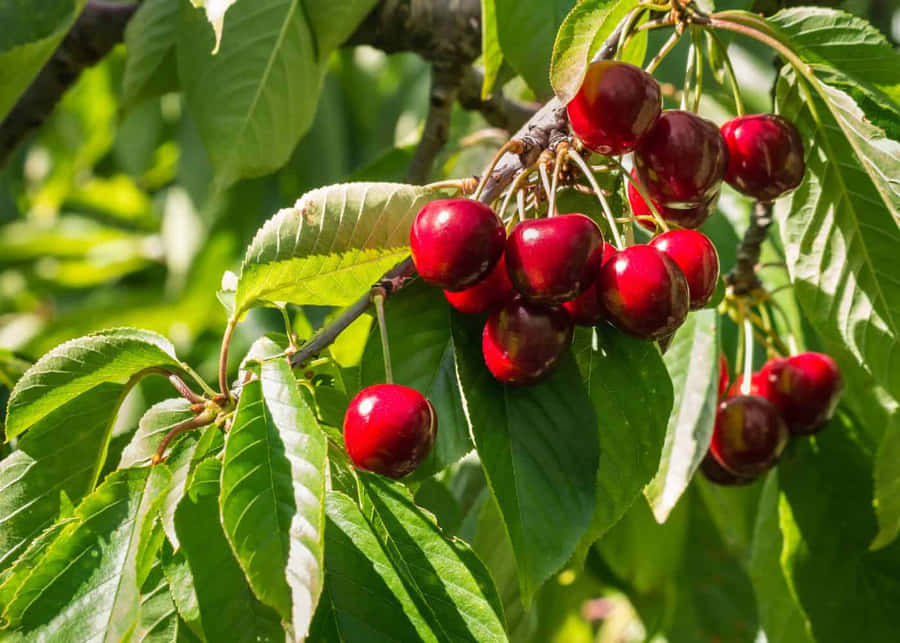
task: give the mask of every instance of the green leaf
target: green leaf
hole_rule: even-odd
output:
[[[7,565],[28,542],[56,518],[63,498],[75,504],[93,489],[104,462],[111,429],[121,401],[139,376],[158,368],[180,369],[180,365],[169,342],[155,333],[131,329],[118,329],[76,339],[59,346],[39,360],[18,382],[11,395],[7,420],[7,432],[10,437],[21,435],[15,452],[0,463],[0,567]]]
[[[26,7],[19,3],[5,3],[0,8],[0,24],[4,25],[3,32],[0,36],[0,122],[4,119],[17,100],[50,57],[81,11],[85,0],[48,0],[39,4]]]
[[[569,559],[589,526],[596,502],[598,449],[597,442],[597,421],[573,359],[567,354],[554,373],[541,383],[527,387],[508,386],[496,381],[484,365],[481,349],[481,326],[477,324],[462,325],[467,321],[456,315],[452,318],[458,377],[469,427],[491,489],[502,513],[516,557],[522,594],[527,604],[539,587]]]
[[[140,601],[140,590],[148,571],[142,568],[141,561],[153,554],[146,549],[160,542],[149,537],[162,495],[171,481],[165,465],[152,468],[128,469],[112,473],[95,492],[85,498],[75,511],[76,521],[63,528],[18,589],[15,599],[5,607],[4,617],[10,624],[23,630],[37,641],[49,636],[65,640],[91,640],[118,641],[132,629],[136,623]]]
[[[782,491],[779,503],[779,516],[783,542],[781,562],[790,588],[810,622],[813,638],[820,643],[856,640],[862,632],[868,641],[890,640],[896,636],[897,616],[894,606],[900,599],[900,541],[874,552],[868,548],[879,527],[872,506],[872,452],[863,429],[848,416],[841,414],[812,439],[794,441],[779,465],[778,476]]]
[[[718,370],[717,312],[713,310],[701,310],[692,314],[678,331],[663,358],[675,392],[675,400],[668,423],[659,469],[644,491],[659,522],[664,522],[685,490],[707,451],[712,434],[718,395],[719,374]]]
[[[879,521],[880,529],[878,534],[872,544],[872,548],[879,548],[892,542],[900,532],[900,417],[895,417],[882,438],[876,455],[874,472],[875,488],[874,504]]]
[[[437,440],[433,451],[416,472],[416,477],[429,476],[458,460],[473,448],[469,435],[456,376],[453,338],[450,325],[451,309],[439,289],[429,287],[423,284],[415,284],[392,296],[386,304],[385,311],[395,383],[415,388],[431,401],[436,411],[438,422]],[[384,382],[384,365],[379,331],[373,327],[360,366],[361,386]]]
[[[205,639],[201,618],[199,600],[197,596],[196,585],[191,569],[185,557],[185,550],[181,549],[175,552],[167,539],[162,545],[159,556],[169,589],[170,596],[181,620],[194,635],[201,640]]]
[[[342,46],[372,9],[378,4],[378,0],[343,0],[337,3],[330,0],[304,0],[304,9],[311,25],[320,59],[324,60],[326,55]]]
[[[519,0],[494,0],[496,11],[496,20],[498,39],[503,55],[519,75],[523,77],[537,95],[546,95],[548,88],[548,78],[550,67],[550,55],[557,32],[566,16],[575,4],[575,0],[543,0],[539,2],[523,2]]]
[[[673,398],[672,385],[656,343],[635,339],[605,325],[593,329],[576,329],[576,355],[597,419],[600,458],[597,473],[597,492],[590,528],[579,544],[579,555],[582,559],[589,547],[620,519],[658,470]]]
[[[175,643],[180,635],[179,628],[187,628],[179,618],[171,596],[168,582],[164,574],[161,562],[157,559],[141,589],[140,605],[138,613],[138,620],[134,630],[128,640],[143,643]]]
[[[356,183],[330,186],[308,192],[292,208],[282,209],[261,228],[247,250],[237,288],[236,313],[238,318],[257,301],[281,301],[309,305],[347,305],[363,294],[386,271],[407,255],[409,229],[418,211],[429,201],[440,197],[441,193],[419,187],[387,183]]]
[[[484,76],[481,91],[482,98],[486,98],[491,94],[503,64],[503,54],[499,43],[496,8],[496,0],[481,0],[482,28],[482,61],[484,69]]]
[[[237,643],[254,643],[258,641],[284,641],[284,634],[277,612],[257,600],[232,552],[221,526],[219,515],[219,483],[221,464],[214,458],[209,458],[198,465],[188,493],[176,511],[175,523],[186,568],[182,573],[189,571],[206,641],[227,641]],[[172,576],[168,576],[173,590],[177,587]]]
[[[629,11],[635,7],[635,0],[586,0],[577,4],[565,18],[559,28],[553,47],[553,52],[549,70],[550,82],[560,101],[567,103],[572,100],[580,88],[590,61],[603,43]]]
[[[324,525],[324,504],[327,449],[325,436],[299,391],[296,380],[286,359],[263,361],[258,367],[260,376],[244,385],[236,412],[235,423],[227,435],[221,481],[220,510],[225,533],[254,593],[265,603],[274,607],[285,621],[291,622],[297,637],[305,637],[321,592]]]
[[[177,78],[175,74],[176,60],[175,55],[178,36],[178,18],[181,7],[180,3],[167,0],[143,0],[126,27],[125,34],[125,42],[127,53],[122,84],[122,102],[127,106],[136,104],[143,99],[159,95],[177,87]]]
[[[215,44],[211,54],[217,54],[221,43],[223,32],[223,28],[225,15],[230,7],[237,1],[235,0],[191,0],[192,6],[202,8],[205,10],[206,17],[213,29],[215,40]]]

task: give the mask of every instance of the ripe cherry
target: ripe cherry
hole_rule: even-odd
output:
[[[805,167],[802,139],[794,124],[781,116],[770,114],[758,114],[738,117],[725,123],[721,129],[729,151],[728,169],[725,180],[737,190],[761,201],[771,201],[799,185],[803,178]]]
[[[696,310],[704,307],[713,295],[719,276],[719,260],[717,252],[709,238],[699,232],[692,230],[670,230],[654,238],[649,244],[670,257],[681,269],[688,283],[690,298],[690,310]]]
[[[765,397],[761,391],[761,373],[757,371],[751,374],[749,389],[745,393],[742,390],[744,379],[744,375],[742,374],[738,376],[728,389],[727,392],[728,397],[731,397],[741,395],[757,395]]]
[[[604,155],[618,155],[631,151],[639,140],[648,132],[660,114],[662,105],[660,86],[652,76],[640,68],[627,63],[615,61],[596,61],[589,66],[580,90],[567,107],[568,117],[574,132],[589,149]]]
[[[429,454],[434,444],[437,430],[437,417],[430,401],[417,391],[408,387],[392,384],[380,384],[367,387],[361,391],[351,400],[344,418],[343,429],[347,453],[357,467],[393,478],[400,478],[412,472]]]
[[[563,307],[570,315],[574,323],[582,325],[593,325],[599,323],[605,319],[605,313],[599,302],[595,280],[583,293],[576,298],[563,303]],[[604,242],[601,260],[601,265],[617,252],[615,247],[608,243]]]
[[[693,207],[685,208],[667,207],[653,200],[653,204],[660,215],[666,222],[675,224],[683,228],[694,229],[703,224],[713,212],[718,193],[710,198],[709,202]],[[648,229],[653,230],[656,226],[651,209],[634,185],[633,181],[628,181],[627,196],[633,213],[639,224]],[[632,177],[636,177],[636,169],[632,169],[631,173]]]
[[[549,374],[571,342],[573,331],[573,324],[566,311],[559,307],[535,304],[516,298],[491,314],[486,323],[482,334],[482,347],[485,363],[494,377],[500,381],[511,384],[525,384],[534,383]]]
[[[689,209],[712,205],[718,196],[728,163],[728,149],[718,128],[711,122],[687,111],[673,110],[663,112],[654,126],[636,148],[634,158],[637,174],[651,198],[668,208],[679,209]]]
[[[642,338],[659,339],[675,331],[685,321],[689,306],[689,295],[688,284],[684,275],[672,259],[654,247],[647,245],[634,245],[616,253],[601,267],[597,281],[599,299],[609,319],[620,329]]]
[[[796,435],[810,435],[820,430],[833,414],[843,388],[843,382],[838,366],[830,356],[821,353],[807,352],[787,358],[777,358],[764,365],[760,373],[760,394],[766,397],[780,412],[792,433]]]
[[[485,278],[499,260],[505,244],[505,229],[501,220],[488,206],[470,199],[442,199],[429,202],[420,210],[410,230],[410,241],[412,258],[419,275],[428,283],[452,291],[462,290]]]
[[[753,477],[759,475],[773,466],[786,445],[789,433],[777,409],[764,397],[740,395],[726,399],[719,405],[709,451],[725,469],[739,477]]]
[[[510,279],[517,290],[528,300],[534,303],[559,304],[578,296],[591,284],[602,261],[603,249],[603,237],[599,226],[587,216],[575,213],[555,216],[548,218],[522,221],[513,228],[506,243],[506,262]]]
[[[720,401],[728,389],[729,381],[729,366],[728,361],[724,354],[719,356],[719,372],[718,395]]]
[[[463,313],[473,315],[488,313],[501,306],[514,297],[515,292],[507,273],[505,256],[501,256],[500,260],[488,275],[483,280],[464,290],[455,292],[445,290],[444,294],[449,303],[457,310]]]
[[[726,486],[740,486],[752,483],[756,479],[753,477],[743,477],[734,474],[723,467],[710,452],[707,452],[700,464],[700,470],[708,480],[719,485]]]

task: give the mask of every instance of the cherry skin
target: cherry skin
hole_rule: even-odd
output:
[[[530,384],[538,381],[550,373],[572,341],[573,324],[565,310],[560,307],[542,305],[530,303],[521,298],[516,298],[490,315],[483,330],[482,347],[485,364],[496,379],[507,384]]]
[[[590,218],[582,214],[574,213],[521,222],[512,229],[506,244],[506,260],[509,277],[517,291],[531,302],[551,305],[560,304],[581,294],[593,281],[602,262],[603,250],[603,237],[599,226]]]
[[[679,266],[688,282],[690,297],[690,310],[696,310],[703,308],[711,298],[715,290],[719,276],[719,259],[716,249],[708,237],[694,230],[670,230],[654,238],[649,244],[665,253]]]
[[[596,61],[589,66],[581,87],[573,100],[568,103],[567,110],[570,122],[574,132],[587,148],[604,155],[619,155],[633,150],[636,144],[649,130],[660,115],[662,102],[660,86],[652,76],[640,68],[627,63],[614,61]]]
[[[501,256],[500,260],[488,275],[483,280],[464,290],[455,292],[445,290],[444,294],[450,305],[460,312],[471,315],[476,315],[488,313],[501,306],[514,297],[515,291],[508,277],[505,256]]]
[[[739,395],[727,399],[719,405],[709,452],[726,470],[740,477],[756,477],[773,466],[786,445],[789,435],[788,430],[777,409],[764,397]]]
[[[505,243],[505,229],[501,220],[488,206],[470,199],[440,199],[428,203],[418,212],[410,231],[410,244],[413,261],[419,274],[427,283],[452,291],[462,290],[485,278],[501,257]]]
[[[802,180],[805,171],[804,152],[801,136],[795,125],[783,117],[772,114],[756,114],[734,118],[720,128],[729,149],[729,162],[725,180],[738,191],[762,201],[770,201],[797,187]]]
[[[728,397],[743,395],[766,396],[761,393],[761,371],[756,371],[751,374],[750,383],[747,393],[742,392],[742,387],[744,380],[744,375],[742,374],[738,376],[728,389],[727,392]]]
[[[408,387],[392,384],[380,384],[364,388],[351,400],[344,418],[343,429],[347,453],[357,467],[392,478],[401,478],[416,469],[432,450],[435,440],[437,428],[437,417],[430,401],[417,391]]]
[[[605,313],[599,302],[596,287],[596,282],[592,282],[590,286],[579,296],[562,304],[564,309],[568,312],[574,323],[581,325],[596,325],[605,319]],[[601,265],[607,261],[616,251],[615,247],[608,243],[604,242],[601,259]]]
[[[713,212],[718,195],[718,193],[710,198],[709,202],[694,207],[684,208],[667,207],[653,200],[653,204],[662,218],[668,223],[675,224],[683,228],[692,229],[697,228],[705,222]],[[634,185],[630,180],[627,187],[627,195],[633,214],[637,219],[638,223],[647,229],[654,230],[656,225],[651,209]],[[636,169],[632,169],[631,173],[632,177],[636,178]]]
[[[718,128],[709,121],[686,111],[672,110],[663,112],[652,129],[636,148],[634,158],[637,174],[651,198],[668,208],[686,210],[713,205],[718,196],[728,163],[728,149],[724,139]]]
[[[724,354],[719,356],[719,372],[718,395],[720,401],[728,389],[729,381],[729,366],[728,361]]]
[[[660,339],[674,332],[685,321],[689,306],[689,292],[687,280],[674,261],[658,249],[648,245],[634,245],[616,253],[601,267],[597,281],[597,290],[600,302],[606,312],[607,318],[622,330],[639,337],[649,339]]]
[[[753,477],[744,477],[733,474],[722,466],[710,452],[707,452],[700,464],[700,470],[709,481],[722,486],[740,486],[752,483],[757,478]]]
[[[764,365],[760,373],[760,394],[766,397],[780,412],[793,435],[809,435],[821,430],[833,414],[843,388],[843,381],[839,368],[832,358],[822,353],[808,352],[786,358],[777,358]]]

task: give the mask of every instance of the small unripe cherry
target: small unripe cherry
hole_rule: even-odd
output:
[[[574,323],[581,325],[596,325],[605,319],[605,312],[599,301],[596,286],[596,281],[592,280],[591,286],[575,299],[564,302],[562,306],[570,315]],[[601,261],[601,265],[616,253],[615,247],[608,243],[604,242]]]
[[[703,234],[693,230],[671,230],[655,237],[649,244],[666,254],[677,264],[684,274],[689,286],[690,302],[690,310],[702,309],[713,295],[719,276],[719,258],[713,243]]]
[[[416,469],[432,450],[435,441],[437,428],[437,417],[430,401],[415,389],[395,384],[379,384],[364,388],[351,401],[344,416],[343,431],[347,453],[357,467],[393,478],[401,478]]]
[[[756,114],[738,117],[725,123],[720,129],[729,149],[729,162],[725,180],[737,190],[761,201],[770,201],[797,187],[802,180],[805,170],[804,152],[801,136],[795,125],[783,117],[772,114]]]
[[[843,381],[839,368],[832,358],[822,353],[808,352],[786,358],[777,358],[766,363],[760,371],[759,382],[760,394],[766,397],[779,410],[793,435],[809,435],[821,430],[833,414],[843,389]]]
[[[534,304],[517,297],[490,315],[483,330],[482,339],[482,348],[485,364],[496,379],[505,383],[518,385],[535,383],[550,373],[571,343],[574,325],[565,310],[560,307]]]
[[[755,477],[774,466],[787,443],[789,433],[777,409],[764,397],[739,395],[727,399],[719,405],[709,451],[725,469],[740,477]]]
[[[497,264],[484,279],[464,290],[453,292],[445,290],[444,294],[450,305],[460,312],[471,315],[488,313],[501,306],[515,296],[515,291],[509,279],[506,266],[505,257],[501,256]]]
[[[418,273],[427,283],[452,291],[462,290],[485,278],[501,257],[505,243],[505,229],[503,223],[488,206],[474,200],[457,198],[435,200],[426,204],[417,215],[410,230],[410,242],[412,258]]]

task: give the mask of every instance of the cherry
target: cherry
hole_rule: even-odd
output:
[[[429,202],[418,213],[410,231],[410,241],[412,258],[419,275],[428,283],[452,291],[462,290],[486,277],[499,260],[505,244],[505,229],[501,220],[488,206],[470,199],[442,199]]]
[[[642,338],[659,339],[675,331],[685,320],[689,306],[689,293],[687,280],[675,262],[657,248],[647,245],[634,245],[616,253],[601,267],[597,281],[599,300],[610,320],[620,329]]]
[[[635,151],[634,160],[637,174],[651,198],[668,208],[683,210],[712,205],[718,196],[728,163],[728,149],[724,139],[718,128],[711,122],[687,111],[671,110],[663,112],[652,129],[638,145]]]
[[[762,201],[770,201],[799,186],[805,171],[804,152],[800,133],[792,122],[780,116],[772,114],[757,114],[738,117],[725,123],[720,129],[729,149],[729,162],[725,180],[733,187],[743,193]]]
[[[760,394],[769,399],[782,415],[793,435],[810,435],[820,430],[833,414],[843,388],[842,376],[837,365],[831,357],[821,353],[807,352],[787,358],[777,358],[764,365],[760,373]]]
[[[506,243],[506,258],[508,274],[514,286],[525,298],[534,303],[559,304],[578,296],[591,284],[602,261],[603,251],[603,236],[599,227],[590,217],[576,213],[555,216],[548,218],[522,221],[513,228]]]
[[[567,111],[573,131],[589,149],[604,155],[619,155],[633,150],[636,144],[649,130],[660,115],[662,104],[660,86],[652,76],[640,68],[627,63],[614,61],[596,61],[589,66],[581,87],[573,100],[567,105]]]
[[[717,252],[709,238],[699,232],[692,230],[672,230],[656,236],[649,244],[670,257],[682,271],[688,283],[690,298],[690,310],[702,309],[711,298],[715,290],[719,276],[719,260]]]
[[[683,208],[667,207],[655,201],[652,202],[660,215],[666,222],[675,224],[683,228],[694,229],[703,224],[713,212],[718,194],[710,197],[709,201],[695,207]],[[633,181],[628,181],[627,196],[633,213],[639,224],[648,229],[653,230],[656,226],[651,209],[634,185]],[[631,177],[636,178],[636,169],[632,168]]]
[[[364,388],[351,400],[344,418],[343,429],[347,453],[357,467],[393,478],[400,478],[412,472],[429,454],[434,444],[437,430],[437,417],[430,401],[417,391],[408,387],[392,384],[380,384]]]
[[[605,313],[599,302],[595,281],[583,293],[576,298],[565,302],[562,305],[576,324],[585,325],[593,325],[599,323],[605,319]],[[604,242],[601,259],[601,265],[607,261],[616,251],[615,247],[608,243]]]
[[[464,290],[455,292],[445,290],[444,294],[449,303],[457,310],[465,314],[476,315],[491,312],[511,299],[516,294],[507,274],[505,256],[501,256],[500,260],[488,275],[483,280]]]
[[[740,477],[756,477],[773,466],[786,445],[789,433],[777,409],[764,397],[740,395],[726,399],[719,405],[709,452],[726,470]]]
[[[496,380],[511,384],[525,384],[534,383],[549,374],[571,342],[574,325],[565,310],[560,307],[542,305],[530,303],[521,298],[516,298],[491,314],[484,327],[482,338],[482,347],[485,363]]]
[[[724,354],[719,356],[719,372],[718,395],[720,401],[728,389],[729,379],[729,366],[728,361]]]
[[[712,482],[724,486],[739,486],[752,483],[756,477],[746,477],[735,475],[723,467],[709,451],[708,451],[700,465],[700,469],[706,478]]]
[[[745,395],[757,395],[766,397],[761,391],[761,373],[758,371],[751,374],[749,390]],[[744,375],[740,374],[727,390],[728,397],[736,396],[744,394],[742,391],[742,387],[744,380]]]

